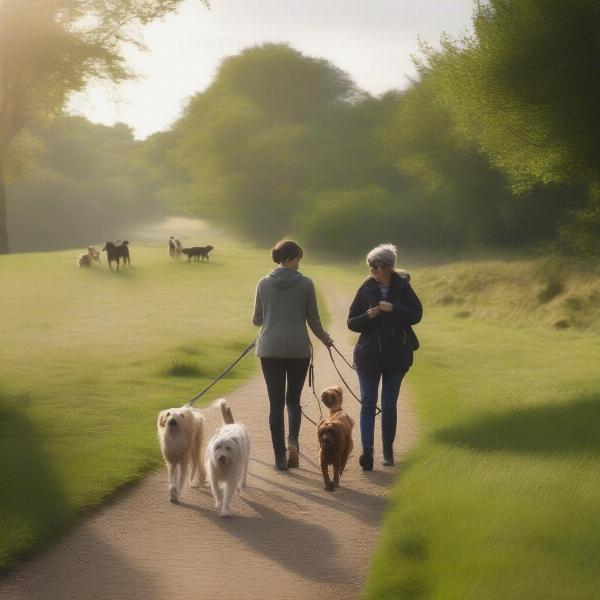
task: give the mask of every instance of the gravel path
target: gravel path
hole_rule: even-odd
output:
[[[282,474],[274,470],[268,423],[268,405],[263,378],[259,374],[227,397],[236,418],[247,425],[252,436],[253,450],[247,490],[240,496],[236,495],[233,504],[234,518],[218,518],[208,488],[186,490],[181,506],[168,503],[166,469],[152,474],[118,500],[79,525],[48,551],[28,562],[0,583],[1,600],[213,600],[267,599],[304,600],[358,598],[367,573],[385,503],[385,496],[393,478],[393,469],[381,467],[380,447],[376,449],[376,470],[365,475],[357,464],[359,450],[358,403],[346,392],[345,408],[355,419],[355,449],[336,493],[325,492],[316,458],[316,438],[314,426],[304,419],[301,434],[301,468]],[[332,320],[330,332],[347,358],[351,356],[351,338],[345,326],[346,312],[352,297],[330,288],[324,290]],[[397,451],[406,452],[416,440],[415,420],[403,388],[400,401]],[[317,391],[340,382],[324,347],[317,341],[315,362]],[[306,389],[302,397],[306,412],[316,421],[318,414],[315,400]],[[337,363],[346,380],[356,385],[356,379],[340,359]],[[219,424],[217,410],[208,411],[209,432]]]

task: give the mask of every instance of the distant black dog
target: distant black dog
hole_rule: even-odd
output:
[[[112,270],[112,261],[116,262],[117,266],[116,270],[119,271],[119,259],[123,259],[123,265],[128,264],[130,265],[130,258],[128,244],[130,243],[126,240],[116,244],[112,242],[106,242],[102,250],[107,252],[107,258],[110,270]]]
[[[208,245],[204,247],[183,248],[182,252],[188,256],[188,262],[193,258],[198,262],[201,256],[203,262],[205,257],[209,261],[209,254],[215,247]]]

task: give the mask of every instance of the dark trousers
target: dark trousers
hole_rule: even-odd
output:
[[[357,370],[361,392],[361,402],[360,423],[362,446],[372,448],[374,445],[374,432],[377,400],[380,380],[382,381],[381,408],[381,415],[382,439],[383,445],[393,445],[395,439],[397,423],[397,402],[402,382],[405,372],[393,371],[388,372]]]
[[[274,452],[276,457],[285,456],[286,448],[285,439],[284,406],[287,406],[289,435],[287,440],[298,444],[298,440],[301,422],[301,416],[300,397],[309,366],[309,358],[269,358],[261,358],[261,364],[267,388],[270,405],[269,422]]]

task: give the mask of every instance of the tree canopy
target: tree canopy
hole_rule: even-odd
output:
[[[3,161],[11,140],[33,119],[59,113],[72,92],[82,90],[91,79],[107,79],[117,83],[133,76],[123,57],[124,44],[140,45],[139,34],[140,27],[175,10],[183,0],[42,0],[0,0],[0,253],[8,252],[8,237],[6,225],[6,202],[4,190]]]

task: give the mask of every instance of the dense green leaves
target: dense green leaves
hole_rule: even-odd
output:
[[[467,139],[472,139],[493,164],[507,175],[516,191],[531,190],[535,186],[556,183],[593,188],[600,178],[600,162],[600,5],[594,0],[579,0],[572,2],[557,0],[491,0],[475,15],[475,36],[457,44],[445,39],[441,52],[426,48],[423,70],[434,74],[439,83],[436,92]],[[571,216],[566,218],[561,229],[563,240],[571,249],[591,251],[596,237],[596,251],[600,251],[600,229],[594,229],[594,193],[588,195],[590,206],[580,208],[580,194],[564,197],[564,208],[571,211]],[[588,240],[585,244],[574,239],[582,236]]]
[[[220,219],[252,238],[267,243],[290,232],[323,249],[362,253],[364,247],[386,239],[411,247],[463,248],[468,246],[531,244],[553,240],[571,210],[582,205],[582,195],[575,183],[541,179],[520,187],[515,184],[516,176],[490,154],[474,131],[464,125],[475,100],[463,103],[448,99],[454,92],[453,86],[466,86],[465,78],[455,73],[478,47],[472,39],[462,49],[445,40],[441,52],[424,49],[429,62],[421,64],[421,77],[404,92],[391,92],[377,99],[359,91],[346,74],[325,61],[308,57],[284,45],[269,44],[249,49],[224,61],[211,87],[194,98],[172,132],[171,145],[163,155],[178,174],[174,180],[186,182],[170,188],[166,195],[184,201],[196,214]]]
[[[475,12],[473,35],[457,41],[443,36],[439,49],[422,45],[418,79],[403,92],[391,91],[376,99],[358,89],[348,75],[326,60],[309,57],[283,44],[257,45],[223,61],[211,86],[194,97],[172,130],[154,135],[135,151],[136,160],[151,166],[143,172],[151,205],[159,201],[232,226],[244,235],[265,244],[290,233],[320,248],[351,254],[364,252],[366,246],[389,240],[405,247],[453,249],[557,244],[583,255],[600,253],[599,193],[600,185],[600,10],[593,0],[489,0]],[[72,90],[92,76],[127,77],[119,55],[120,38],[114,38],[99,55],[90,51],[98,45],[97,33],[116,21],[102,7],[124,7],[118,1],[73,0],[72,5],[96,14],[88,33],[73,46],[73,68],[66,80]],[[60,139],[49,139],[45,168],[72,181],[87,169],[86,181],[114,181],[116,170],[94,131],[94,145],[72,144],[66,129]],[[143,23],[157,13],[144,13],[145,8],[166,11],[178,4],[173,0],[127,3],[143,12],[129,12],[121,35],[135,38],[130,22]],[[25,136],[12,153],[18,166],[26,164],[27,151],[36,146]],[[127,131],[110,131],[116,158],[129,143]],[[119,178],[119,190],[127,186],[127,177],[140,177],[127,160]],[[133,184],[126,205],[137,205]],[[73,32],[58,18],[59,30],[72,36]],[[71,24],[84,13],[71,13]],[[47,7],[65,6],[57,0]],[[17,6],[12,0],[1,6]],[[72,56],[63,48],[62,57]]]

